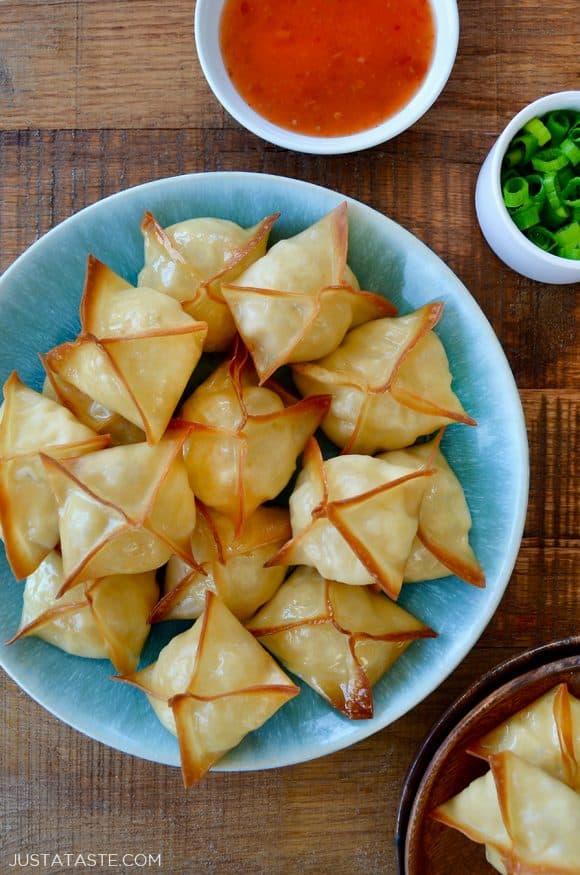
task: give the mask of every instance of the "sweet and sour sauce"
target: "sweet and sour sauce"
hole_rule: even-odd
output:
[[[226,0],[221,21],[221,49],[228,74],[239,93],[256,112],[277,125],[304,134],[319,136],[338,136],[352,134],[375,126],[396,113],[410,100],[425,78],[433,55],[435,28],[429,0]]]

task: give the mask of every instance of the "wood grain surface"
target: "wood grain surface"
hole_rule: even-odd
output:
[[[545,5],[536,0],[460,0],[461,34],[458,57],[447,88],[426,116],[398,139],[356,156],[319,157],[290,153],[265,143],[240,128],[218,105],[202,77],[192,42],[193,3],[176,0],[0,0],[0,272],[46,230],[84,206],[130,185],[183,172],[241,169],[279,174],[317,182],[364,201],[401,223],[436,251],[471,290],[500,338],[521,391],[532,453],[530,503],[523,543],[514,574],[500,608],[475,648],[448,680],[412,713],[359,745],[317,761],[277,771],[235,774],[216,773],[186,795],[177,770],[130,758],[76,733],[36,705],[4,673],[0,677],[0,874],[5,875],[16,853],[160,853],[163,873],[313,873],[394,875],[393,829],[402,780],[422,737],[448,704],[480,674],[517,651],[579,631],[577,434],[580,367],[578,336],[578,286],[544,286],[515,275],[494,257],[479,234],[472,196],[479,165],[501,129],[518,108],[544,93],[580,86],[578,2],[570,0]],[[94,871],[130,872],[136,869],[114,866]],[[66,865],[53,871],[79,871]]]

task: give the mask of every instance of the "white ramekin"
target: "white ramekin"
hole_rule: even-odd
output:
[[[528,240],[524,234],[517,228],[504,204],[501,188],[500,175],[503,158],[512,139],[528,120],[556,109],[575,109],[580,111],[580,90],[558,92],[539,98],[518,112],[505,128],[489,152],[481,168],[476,185],[475,200],[477,217],[483,234],[490,247],[504,263],[517,272],[531,279],[550,284],[568,284],[580,282],[580,261],[563,258],[543,251]]]
[[[322,137],[303,135],[273,124],[254,111],[237,92],[228,75],[222,58],[219,35],[221,14],[226,0],[197,0],[195,11],[195,41],[201,67],[212,90],[225,109],[242,125],[268,142],[296,151],[314,154],[341,154],[359,151],[389,140],[415,123],[432,105],[444,87],[450,75],[457,51],[459,30],[457,0],[430,0],[434,15],[436,35],[433,59],[425,80],[413,98],[397,113],[378,126],[348,136]]]

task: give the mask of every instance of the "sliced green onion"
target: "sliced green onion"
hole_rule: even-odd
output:
[[[503,196],[504,202],[508,209],[513,209],[521,207],[532,201],[529,195],[528,181],[520,176],[514,176],[506,181],[503,187]]]
[[[543,226],[541,225],[535,225],[526,232],[528,239],[537,246],[544,251],[550,252],[557,248],[557,241],[554,234]]]
[[[562,109],[528,120],[510,143],[504,157],[500,173],[500,182],[504,203],[517,227],[540,249],[556,254],[565,250],[570,253],[564,257],[577,258],[580,251],[580,171],[573,168],[580,163],[580,111]]]
[[[546,194],[546,198],[549,205],[555,210],[562,206],[562,195],[559,180],[556,173],[551,172],[544,175],[544,186]]]
[[[540,219],[540,214],[538,205],[530,203],[511,213],[512,219],[520,230],[525,230],[539,223]]]
[[[567,114],[561,110],[557,110],[550,113],[546,116],[545,121],[546,126],[550,132],[553,145],[556,146],[565,138],[570,128],[571,124],[570,120]]]
[[[523,132],[512,140],[511,149],[521,149],[523,153],[518,163],[524,162],[525,163],[529,161],[534,154],[538,151],[539,145],[538,140],[531,133]]]
[[[568,162],[568,157],[559,148],[551,148],[542,150],[536,154],[531,159],[532,165],[536,170],[544,172],[554,172],[566,166]]]
[[[546,201],[543,206],[541,212],[541,217],[542,223],[552,230],[558,228],[569,220],[571,215],[569,208],[563,205],[556,209],[552,208],[548,201]]]
[[[571,222],[571,223],[561,228],[554,232],[559,247],[578,246],[580,245],[580,224],[577,222]]]
[[[505,182],[510,179],[519,176],[519,173],[514,168],[510,168],[506,170],[502,169],[501,174],[501,179],[502,187]]]
[[[540,205],[546,200],[546,192],[543,177],[537,173],[527,175],[526,180],[528,184],[528,189],[531,200],[535,203]]]
[[[562,200],[565,205],[572,208],[580,207],[580,177],[574,177],[568,181],[562,192]]]
[[[522,145],[518,146],[512,146],[506,153],[504,157],[504,164],[508,167],[514,167],[522,162],[524,155],[524,149]]]
[[[574,172],[571,166],[567,164],[567,166],[557,171],[556,175],[558,182],[558,184],[561,191],[574,176]]]
[[[556,250],[555,254],[561,257],[577,260],[580,260],[580,247],[576,246],[563,246],[565,247],[560,247]]]
[[[552,135],[550,131],[539,118],[533,118],[524,125],[524,130],[526,131],[534,137],[540,147],[543,146],[550,141]]]
[[[569,162],[575,166],[580,163],[580,127],[572,130],[567,138],[563,140],[559,147],[563,155],[565,155]]]

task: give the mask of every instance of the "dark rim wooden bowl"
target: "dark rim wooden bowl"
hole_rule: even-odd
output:
[[[477,875],[494,871],[486,862],[482,846],[470,841],[459,833],[432,820],[430,812],[488,769],[486,763],[464,752],[468,745],[559,683],[567,681],[573,694],[580,696],[580,635],[541,646],[510,659],[486,674],[457,699],[434,726],[422,744],[406,776],[398,811],[395,840],[399,875],[447,875],[452,871]]]

